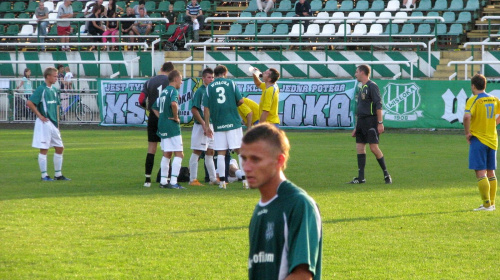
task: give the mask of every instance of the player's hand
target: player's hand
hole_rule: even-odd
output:
[[[209,128],[211,127],[207,127],[205,131],[205,135],[209,138],[213,138],[213,131]]]
[[[169,118],[169,119],[174,121],[178,123],[180,123],[180,119],[177,117],[171,117],[173,118]]]
[[[385,129],[383,124],[378,124],[377,129],[378,129],[378,133],[380,134],[384,133]]]
[[[40,117],[39,117],[41,121],[45,123],[49,121],[49,119],[43,116],[42,116]]]
[[[355,137],[356,135],[356,128],[354,128],[353,132],[352,130],[352,135],[350,136]]]
[[[469,133],[465,135],[466,139],[469,145],[470,143],[471,145],[470,138],[473,136],[471,135],[473,134]]]

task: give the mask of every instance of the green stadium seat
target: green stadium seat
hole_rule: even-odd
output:
[[[29,2],[28,6],[25,11],[30,13],[34,13],[36,9],[39,5],[39,4],[40,3],[32,1],[34,2]]]
[[[17,13],[19,13],[25,11],[26,7],[24,2],[15,2],[13,8],[12,7],[12,12]]]
[[[428,35],[432,34],[431,32],[431,28],[430,24],[420,24],[416,33],[414,34],[419,35]]]
[[[276,10],[276,11],[283,12],[287,12],[292,10],[292,5],[290,0],[281,0],[283,1],[279,2],[279,6]]]
[[[281,12],[273,12],[271,15],[271,17],[281,17],[283,16]],[[270,20],[266,21],[269,23],[279,23],[282,21],[278,19],[274,20]]]
[[[5,34],[7,36],[17,36],[19,32],[19,25],[15,24],[12,24],[8,26],[6,31]]]
[[[173,5],[173,11],[176,12],[184,12],[185,14],[186,8],[185,1],[178,1],[180,0],[176,1]]]
[[[273,28],[272,24],[266,23],[268,24],[263,24],[258,34],[259,35],[272,35],[273,33]]]
[[[7,1],[5,2],[0,3],[0,13],[4,13],[12,11],[11,10],[11,2]]]
[[[354,11],[363,12],[368,11],[369,7],[369,2],[366,0],[361,0],[356,2],[356,8],[355,6]]]
[[[235,23],[230,26],[230,29],[228,33],[225,34],[227,35],[241,35],[243,31],[242,26],[241,24]]]
[[[431,16],[439,16],[439,12],[431,11],[433,12],[430,12],[426,15],[430,17]],[[434,23],[437,21],[434,19],[428,19],[424,20],[424,23]],[[439,23],[439,20],[438,21]]]
[[[480,9],[480,5],[479,0],[468,0],[466,6],[465,5],[464,11],[476,11]]]
[[[161,14],[157,12],[152,12],[154,13],[150,13],[149,16],[151,18],[162,18]],[[165,23],[162,21],[155,21],[156,24]]]
[[[52,25],[52,26],[47,34],[47,36],[58,36],[57,31],[57,27],[56,25]]]
[[[116,5],[120,7],[124,10],[124,14],[126,11],[127,4],[126,1],[118,1],[117,0]]]
[[[16,18],[15,14],[13,13],[5,13],[3,18],[6,19],[12,19]]]
[[[432,8],[432,4],[431,0],[421,0],[418,5],[419,6],[415,8],[415,11],[425,11],[423,12],[430,11]]]
[[[399,34],[402,35],[411,35],[415,34],[415,26],[411,23],[406,23],[408,24],[404,24]]]
[[[453,12],[444,12],[442,16],[444,19],[446,24],[447,23],[451,23],[455,22],[455,13]]]
[[[287,24],[281,23],[283,24],[278,24],[273,35],[285,35],[289,34],[289,28]]]
[[[176,21],[178,23],[183,23],[185,20],[185,16],[186,16],[185,12],[181,12],[179,13],[178,13]]]
[[[352,11],[353,9],[353,1],[349,0],[345,0],[341,2],[341,6],[339,7],[338,11]]]
[[[411,17],[422,17],[423,15],[424,14],[420,11],[414,11],[416,12],[412,12]],[[411,19],[407,21],[410,23],[419,23],[423,22],[423,19]]]
[[[448,6],[447,5],[447,1],[446,1],[440,0],[442,1],[436,1],[433,8],[432,7],[432,11],[446,11]]]
[[[82,11],[83,9],[83,2],[79,1],[73,1],[72,4],[72,8],[75,13],[78,13]]]
[[[252,23],[253,24],[247,24],[243,33],[242,34],[242,35],[253,36],[255,35],[256,31],[256,25]]]
[[[0,35],[4,35],[5,33],[5,26],[2,24],[0,24]]]
[[[202,1],[198,4],[200,5],[202,10],[204,14],[207,13],[212,13],[213,11],[213,7],[211,2],[207,0],[203,0],[205,1]]]
[[[457,21],[456,19],[455,23],[465,24],[468,24],[472,22],[472,17],[470,12],[461,12],[458,16]]]
[[[252,17],[252,13],[250,12],[245,11],[241,13],[240,16],[241,17]],[[250,20],[238,20],[238,23],[246,23],[250,22]]]
[[[385,9],[385,5],[384,1],[380,0],[376,0],[374,1],[373,1],[371,6],[369,10],[370,11],[376,12],[383,11]]]
[[[255,17],[257,18],[262,17],[267,17],[267,13],[265,12],[260,12],[256,13]],[[260,23],[264,22],[264,20],[259,20],[259,24]]]
[[[27,19],[31,18],[29,14],[27,13],[21,13],[16,17],[19,19]]]
[[[165,32],[165,36],[172,36],[175,32],[175,31],[178,26],[177,24],[171,24]]]
[[[256,1],[258,0],[251,0],[249,3],[248,7],[243,11],[248,12],[254,12],[258,10],[258,7]]]
[[[287,17],[294,17],[295,13],[294,11],[289,11],[291,12],[286,12],[288,13],[284,16]],[[290,23],[291,25],[292,21],[293,20],[282,20],[282,23]]]
[[[393,24],[387,24],[386,27],[385,31],[381,34],[388,35],[390,34],[395,35],[399,33],[399,28],[398,24],[391,23]]]
[[[442,36],[447,34],[447,28],[446,24],[442,23],[439,23],[435,28],[432,33],[435,34],[436,32],[436,28],[437,30],[437,34],[438,36]]]
[[[310,2],[311,10],[314,12],[321,11],[323,7],[323,4],[321,0],[314,0]]]
[[[156,3],[153,1],[147,1],[146,0],[144,8],[145,6],[145,9],[149,12],[147,13],[151,12],[155,12],[157,10],[156,7]]]
[[[150,34],[155,35],[161,36],[165,35],[166,31],[166,28],[164,24],[156,24],[154,27],[154,29],[152,33]]]
[[[452,0],[448,9],[450,11],[459,11],[463,10],[464,6],[463,5],[463,0]]]
[[[129,3],[129,7],[132,8],[133,8],[139,4],[138,1],[132,1],[130,2]]]
[[[452,24],[450,27],[449,33],[448,31],[447,35],[452,36],[458,36],[463,34],[464,32],[462,24],[456,23]]]
[[[338,11],[338,2],[335,0],[328,0],[325,4],[324,9],[323,7],[322,11],[330,12],[334,11]]]
[[[162,2],[160,2],[158,6],[157,11],[161,13],[166,13],[169,9],[170,2],[166,1]]]

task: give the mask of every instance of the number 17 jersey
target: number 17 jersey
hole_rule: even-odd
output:
[[[478,138],[480,142],[492,149],[497,150],[498,143],[496,125],[496,115],[500,113],[500,101],[497,97],[484,93],[480,93],[468,99],[465,108],[465,114],[471,114],[471,121],[470,130],[472,135]]]
[[[242,97],[234,81],[223,78],[217,78],[207,86],[206,95],[203,99],[203,105],[209,108],[210,112],[210,117],[213,123],[214,131],[227,131],[239,128],[241,127],[241,120],[237,108],[238,107],[237,103]]]

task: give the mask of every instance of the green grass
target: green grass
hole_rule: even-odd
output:
[[[64,174],[73,180],[68,182],[40,182],[36,149],[31,148],[32,129],[2,129],[0,133],[0,164],[0,279],[245,279],[247,274],[248,222],[260,194],[255,190],[243,190],[240,183],[232,183],[226,191],[213,187],[190,187],[185,191],[142,187],[146,146],[146,131],[121,129],[105,130],[70,130],[63,127],[62,134],[66,149],[63,168]],[[373,155],[369,154],[366,171],[367,183],[359,186],[345,185],[357,172],[355,145],[349,132],[288,132],[292,147],[287,177],[308,191],[320,206],[324,230],[323,279],[496,279],[500,247],[497,238],[500,233],[500,220],[497,212],[472,212],[480,203],[474,173],[467,169],[468,148],[462,133],[439,134],[435,132],[409,133],[393,131],[383,135],[381,148],[394,181],[392,185],[384,185],[382,173]],[[183,131],[183,139],[187,149],[190,145],[190,131]],[[49,174],[53,176],[52,149],[48,158]],[[183,166],[188,166],[190,151],[186,151]],[[160,153],[156,156],[155,171],[159,168]]]

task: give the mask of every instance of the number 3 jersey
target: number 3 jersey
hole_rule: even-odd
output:
[[[471,114],[471,123],[470,130],[472,135],[478,138],[480,142],[492,149],[497,150],[498,140],[496,126],[496,115],[500,113],[500,101],[497,97],[484,93],[480,93],[468,99],[465,108],[465,114]]]
[[[180,127],[179,123],[169,119],[173,117],[173,113],[171,105],[172,102],[178,102],[178,91],[173,86],[169,86],[164,90],[163,90],[158,98],[154,104],[152,108],[155,110],[159,111],[158,129],[157,134],[161,139],[168,138],[180,135]]]
[[[248,267],[249,279],[261,280],[272,279],[285,279],[299,264],[306,264],[314,275],[314,279],[321,279],[322,239],[322,228],[319,210],[314,200],[303,190],[287,180],[282,182],[279,187],[276,196],[271,200],[265,203],[259,202],[255,208],[250,224],[249,231],[250,248],[249,253]]]
[[[237,108],[237,103],[242,97],[234,81],[223,78],[217,78],[207,86],[206,95],[203,99],[203,106],[209,108],[210,112],[210,116],[215,132],[222,131],[227,131],[239,128],[241,127],[241,120]]]

